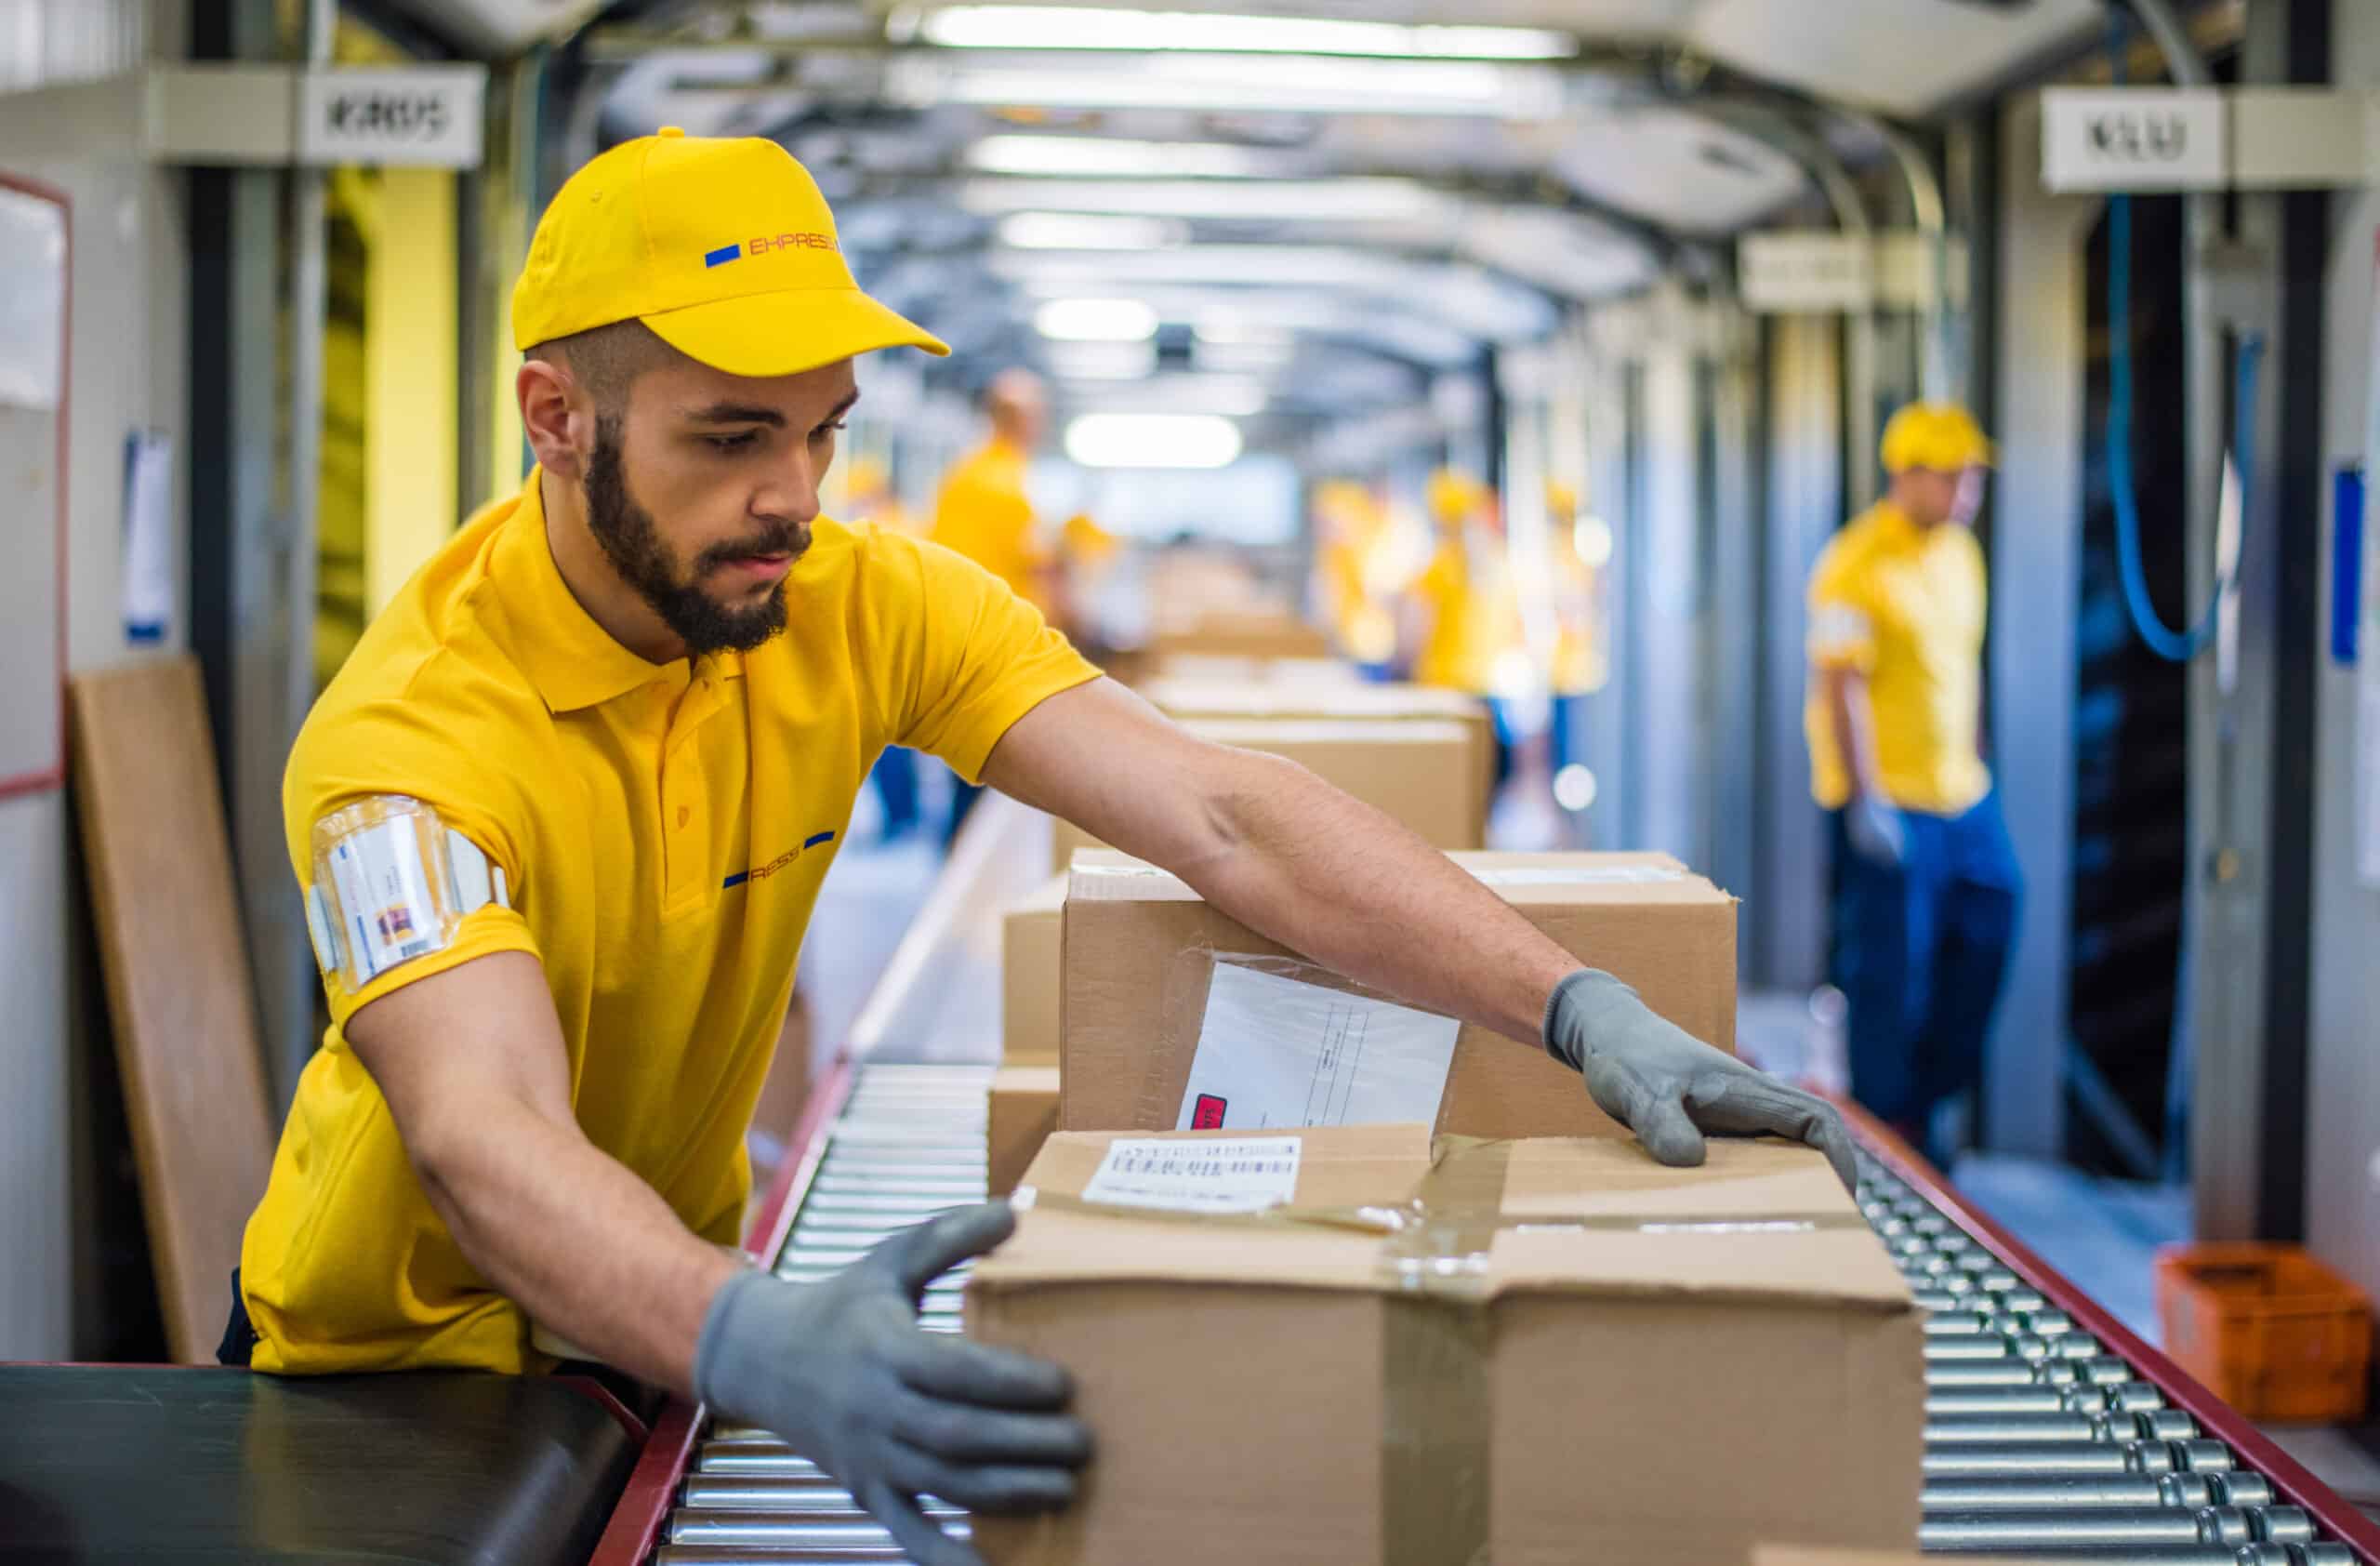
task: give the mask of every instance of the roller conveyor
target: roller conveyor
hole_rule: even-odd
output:
[[[2074,1566],[2349,1566],[2380,1557],[2342,1542],[2176,1399],[2164,1361],[2135,1365],[2034,1281],[2028,1281],[1880,1159],[1862,1153],[1861,1211],[1893,1250],[1930,1317],[1925,1345],[1928,1390],[1922,1546],[1928,1553],[1976,1553]],[[774,1270],[787,1279],[823,1276],[906,1226],[983,1198],[985,1068],[863,1067],[787,1201],[793,1214]],[[831,1478],[763,1430],[687,1425],[663,1495],[667,1502],[633,1553],[598,1552],[597,1566],[774,1561],[818,1566],[902,1559],[899,1550]],[[925,1299],[929,1330],[959,1331],[961,1277],[940,1280]],[[933,1506],[940,1521],[963,1535],[965,1520],[954,1507]]]

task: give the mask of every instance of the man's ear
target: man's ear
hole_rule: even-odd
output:
[[[549,472],[573,479],[583,477],[583,452],[591,448],[593,441],[592,412],[567,369],[552,360],[532,358],[523,362],[516,377],[516,392],[524,436],[539,464]]]

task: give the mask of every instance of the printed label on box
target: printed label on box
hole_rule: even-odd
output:
[[[1120,1138],[1111,1143],[1099,1168],[1082,1192],[1085,1201],[1195,1213],[1251,1213],[1285,1204],[1295,1195],[1302,1139],[1286,1137],[1196,1139]]]
[[[1223,959],[1214,963],[1199,1037],[1174,1130],[1414,1122],[1435,1124],[1459,1032],[1457,1021],[1379,999],[1293,979]]]

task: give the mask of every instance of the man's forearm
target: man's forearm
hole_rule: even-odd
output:
[[[1884,799],[1875,750],[1872,711],[1866,679],[1851,670],[1835,670],[1826,676],[1826,691],[1830,720],[1838,755],[1842,759],[1853,801],[1864,798]]]
[[[1186,881],[1211,903],[1255,930],[1356,981],[1526,1042],[1540,1042],[1543,1012],[1554,984],[1582,964],[1473,876],[1390,816],[1342,793],[1295,763],[1250,752],[1232,752],[1212,792],[1210,816],[1220,840],[1213,852],[1177,867]]]
[[[415,1153],[428,1193],[469,1262],[543,1328],[606,1364],[681,1393],[691,1393],[695,1345],[712,1295],[742,1264],[689,1230],[649,1185],[588,1142],[574,1126],[560,1125],[524,1104],[502,1102],[480,1108],[470,1128]]]

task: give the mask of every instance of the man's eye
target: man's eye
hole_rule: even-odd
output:
[[[758,431],[747,431],[731,435],[715,435],[704,437],[709,445],[718,451],[730,452],[748,447],[757,442],[759,435]]]
[[[847,428],[847,423],[840,418],[822,425],[813,430],[811,438],[814,440],[821,440]]]

